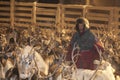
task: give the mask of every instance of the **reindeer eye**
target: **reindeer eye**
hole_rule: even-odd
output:
[[[32,62],[29,62],[29,66],[31,63]]]
[[[28,64],[30,65],[31,64],[31,60],[29,60]]]

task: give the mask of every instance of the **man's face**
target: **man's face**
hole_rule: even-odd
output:
[[[83,32],[84,24],[79,23],[81,24],[78,25],[79,27],[80,32]]]

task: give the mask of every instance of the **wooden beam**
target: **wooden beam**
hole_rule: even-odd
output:
[[[14,10],[15,4],[15,0],[11,0],[10,3],[10,18],[11,24],[11,28],[14,28]]]

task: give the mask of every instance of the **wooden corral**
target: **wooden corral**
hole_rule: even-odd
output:
[[[32,22],[33,22],[32,18],[33,18],[32,14],[34,14],[33,11],[32,7],[33,9],[33,3],[25,3],[19,2],[15,2],[14,15],[14,23],[15,25],[13,26],[18,27],[29,27]]]
[[[107,28],[111,26],[115,26],[114,27],[119,29],[120,23],[120,19],[119,21],[120,15],[120,9],[117,7],[102,7],[81,5],[77,5],[53,4],[40,3],[34,2],[17,2],[13,0],[9,1],[11,2],[5,1],[0,1],[0,22],[1,26],[19,28],[17,27],[28,28],[33,28],[37,27],[49,29],[54,28],[62,28],[66,29],[66,31],[70,33],[74,28],[76,19],[83,16],[87,18],[90,22],[90,25],[93,30],[95,29],[96,31],[96,27],[98,27],[102,26]],[[98,26],[99,24],[100,26]]]
[[[10,18],[11,20],[10,14],[11,10],[10,12],[10,2],[0,2],[0,23],[2,23],[1,27],[2,26],[10,26]]]
[[[37,3],[36,6],[36,16],[35,14],[36,18],[36,22],[35,23],[39,25],[41,27],[45,27],[52,28],[59,25],[57,25],[60,21],[60,8],[58,4],[51,4]]]
[[[15,32],[20,32],[20,36],[16,38],[20,38],[20,40],[18,40],[18,44],[20,44],[20,46],[29,44],[35,46],[39,46],[43,52],[45,49],[47,53],[54,48],[60,48],[59,51],[62,51],[58,53],[65,53],[67,52],[63,49],[67,49],[71,36],[75,30],[76,19],[77,19],[80,17],[85,17],[89,20],[90,24],[90,27],[95,34],[97,34],[98,38],[102,41],[106,51],[108,51],[105,53],[109,53],[115,59],[111,59],[116,62],[116,65],[118,65],[118,69],[116,70],[120,70],[119,68],[120,62],[119,51],[120,49],[119,44],[120,46],[120,41],[118,36],[116,36],[120,31],[120,8],[116,7],[105,7],[85,5],[57,4],[38,3],[36,2],[17,2],[13,0],[8,1],[0,1],[0,34],[4,34],[4,30],[2,29],[8,28],[8,29],[12,28],[16,29]],[[8,30],[5,32],[9,34],[11,32]],[[48,49],[49,48],[50,49],[46,50],[46,45]],[[110,51],[112,49],[115,51]],[[28,30],[23,30],[23,29],[27,29]],[[101,33],[103,34],[101,37]],[[59,47],[57,46],[60,45]],[[32,32],[33,30],[33,34]],[[31,41],[30,39],[31,37]]]
[[[74,29],[74,27],[76,23],[76,19],[78,19],[80,17],[84,16],[85,12],[85,7],[87,6],[83,5],[62,5],[62,9],[61,12],[62,16],[61,19],[62,23],[62,27],[65,29],[68,34],[72,32],[71,31],[75,30]]]
[[[119,30],[120,28],[120,8],[118,7],[115,8],[115,13],[114,17],[115,21],[114,19],[114,25],[116,25]]]
[[[110,24],[113,23],[114,19],[114,14],[113,16],[114,12],[114,8],[112,7],[97,7],[90,6],[86,7],[87,10],[86,14],[86,18],[89,20],[91,28],[93,28],[91,29],[95,31],[93,32],[96,32],[96,28],[107,28],[112,26],[114,26]]]

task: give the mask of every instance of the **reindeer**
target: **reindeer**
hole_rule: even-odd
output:
[[[28,78],[28,80],[31,80],[33,75],[36,74],[38,74],[38,78],[39,78],[42,76],[39,74],[43,73],[44,75],[48,75],[48,71],[49,69],[48,65],[44,60],[41,55],[37,52],[35,50],[32,46],[27,46],[29,45],[25,46],[22,50],[22,48],[19,48],[19,52],[20,51],[17,56],[17,65],[20,79],[24,79]]]
[[[120,57],[119,53],[120,49],[119,44],[120,46],[119,30],[118,29],[114,27],[115,26],[111,24],[111,26],[104,26],[98,25],[97,31],[98,33],[97,34],[98,38],[102,41],[104,47],[104,51],[105,51],[102,56],[103,56],[104,59],[110,62],[115,69],[116,69],[115,74],[116,75],[120,75],[120,66],[119,68],[120,64],[119,60],[120,62]],[[101,32],[102,30],[102,34]]]
[[[72,56],[72,61],[73,65],[69,66],[70,65],[64,66],[65,69],[61,72],[63,73],[66,68],[68,70],[67,75],[71,75],[70,74],[72,75],[68,77],[64,76],[61,76],[64,74],[60,74],[57,79],[58,80],[67,80],[69,79],[72,80],[70,79],[75,80],[115,80],[115,77],[113,73],[115,72],[115,71],[109,62],[103,60],[99,61],[97,61],[98,66],[97,66],[96,70],[81,69],[77,69],[75,63],[75,58],[81,56],[79,54],[75,54],[74,56],[74,52],[76,49],[80,49],[76,47],[78,46],[75,46],[75,44],[72,51],[72,55],[71,58]],[[100,57],[102,53],[101,52],[103,51],[99,51]],[[73,71],[70,73],[68,73],[69,71]],[[97,49],[98,51],[98,48]]]

